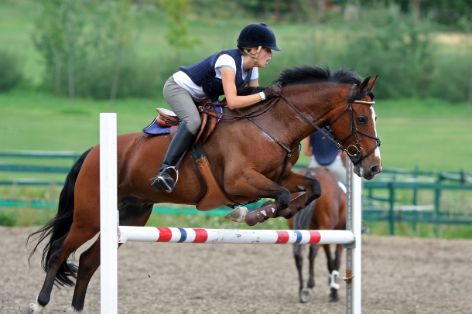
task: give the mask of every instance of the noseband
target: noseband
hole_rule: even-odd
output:
[[[322,132],[325,136],[335,144],[338,149],[345,151],[355,166],[360,163],[374,152],[376,148],[381,145],[381,140],[375,136],[367,134],[357,129],[357,125],[355,120],[353,108],[353,104],[359,104],[372,106],[376,102],[374,101],[355,100],[352,96],[357,85],[353,85],[351,95],[345,108],[331,123],[332,125],[347,112],[349,114],[351,121],[351,133],[345,138],[339,141],[328,132],[311,121],[307,116],[285,97],[281,96],[292,109],[306,122],[317,130]],[[376,141],[376,146],[364,156],[361,151],[360,136],[364,136]],[[345,147],[345,143],[350,137],[354,137],[354,143]]]

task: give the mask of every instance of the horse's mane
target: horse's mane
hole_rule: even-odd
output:
[[[283,70],[279,76],[274,82],[284,85],[323,82],[335,82],[343,84],[354,84],[361,85],[361,77],[356,73],[346,69],[341,69],[332,74],[328,67],[310,66],[304,66],[302,67],[296,67]],[[245,87],[238,90],[238,95],[250,95],[262,91],[264,87]]]
[[[318,66],[304,66],[302,67],[297,67],[283,70],[275,82],[284,85],[307,83],[326,82],[335,82],[345,84],[355,84],[359,85],[361,83],[361,79],[357,73],[345,69],[341,69],[332,74],[328,67],[323,68]]]
[[[337,70],[333,75],[328,67],[310,66],[305,66],[301,67],[296,67],[283,70],[279,76],[273,83],[283,85],[312,83],[323,82],[333,82],[343,84],[353,84],[360,85],[362,81],[359,75],[352,71],[344,69]],[[245,87],[237,90],[237,94],[241,96],[253,94],[262,91],[265,87]],[[239,110],[241,113],[256,112],[261,108],[265,108],[265,102],[263,101],[254,106],[243,108]],[[359,97],[356,94],[354,98]]]

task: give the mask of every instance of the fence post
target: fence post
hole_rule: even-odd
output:
[[[362,237],[361,239],[362,225],[362,179],[353,173],[353,167],[352,163],[349,163],[347,171],[347,200],[348,210],[346,218],[346,229],[353,231],[355,242],[351,245],[346,246],[347,251],[346,256],[346,313],[351,314],[358,314],[362,313],[362,291],[361,272],[362,270],[361,259]]]
[[[101,313],[115,314],[118,313],[118,290],[117,269],[118,231],[117,180],[117,134],[116,113],[100,113],[100,219],[100,247],[101,265],[100,269],[101,309]]]
[[[389,198],[389,234],[394,236],[395,232],[395,214],[394,210],[395,200],[395,191],[394,182],[389,182],[388,184]]]

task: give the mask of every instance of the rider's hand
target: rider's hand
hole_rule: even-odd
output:
[[[278,97],[282,94],[282,86],[278,83],[277,83],[265,88],[263,91],[267,99]]]

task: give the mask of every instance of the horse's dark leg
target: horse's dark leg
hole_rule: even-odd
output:
[[[282,185],[288,189],[292,193],[300,192],[305,191],[306,193],[300,198],[298,198],[296,202],[291,203],[289,207],[279,212],[279,215],[286,218],[290,218],[300,210],[305,207],[314,200],[318,198],[321,194],[321,187],[319,182],[317,179],[305,176],[295,173],[291,172],[287,177],[282,180]]]
[[[309,276],[307,284],[308,289],[313,289],[315,285],[315,280],[314,267],[316,255],[317,255],[318,247],[316,244],[310,244],[309,249],[309,257],[308,255],[309,261]]]
[[[83,310],[87,288],[91,278],[99,266],[100,264],[100,238],[97,238],[94,244],[80,256],[78,274],[71,306],[73,310],[79,312]],[[144,204],[133,198],[128,198],[119,203],[120,217],[120,225],[124,225],[143,226],[147,221],[151,213],[152,204]]]
[[[257,171],[251,169],[247,169],[236,176],[232,176],[228,175],[228,178],[237,178],[234,180],[224,182],[226,191],[230,195],[243,195],[252,196],[255,198],[270,198],[275,199],[275,204],[272,204],[266,208],[255,210],[247,214],[245,220],[247,224],[254,225],[264,221],[275,216],[278,211],[287,208],[290,203],[290,192],[284,187],[274,182]]]
[[[299,301],[302,303],[310,302],[309,301],[311,297],[311,291],[304,289],[303,274],[303,255],[302,257],[303,250],[303,246],[300,244],[294,244],[293,247],[293,253],[295,264],[297,270],[299,281]]]
[[[330,301],[334,302],[338,301],[338,291],[340,287],[339,282],[340,255],[342,251],[342,245],[336,245],[336,251],[334,260],[331,253],[331,249],[330,245],[324,245],[324,249],[326,254],[328,271],[330,275],[329,279],[330,295]]]
[[[41,313],[44,307],[49,303],[50,299],[50,295],[53,287],[57,272],[59,268],[62,263],[57,261],[57,255],[66,236],[66,235],[56,240],[52,243],[51,250],[51,256],[48,262],[48,270],[43,285],[37,298],[37,304],[31,303],[24,313]]]
[[[61,266],[66,261],[70,254],[79,248],[84,243],[95,235],[99,231],[93,228],[82,229],[73,224],[62,242],[62,238],[55,241],[51,250],[51,255],[48,261],[48,268],[45,280],[38,296],[37,300],[37,304],[30,304],[29,308],[26,311],[26,313],[41,313],[43,309],[49,302],[51,293],[56,277]]]
[[[93,274],[99,266],[100,262],[100,237],[98,237],[91,247],[81,254],[79,261],[79,266],[76,283],[75,287],[71,306],[71,310],[76,312],[80,312],[83,310],[86,291],[90,280]]]
[[[339,271],[343,249],[343,247],[341,244],[337,244],[335,250],[335,256],[334,260],[332,264],[332,270],[330,273],[330,301],[334,302],[338,301],[338,291],[340,287],[339,281]]]

